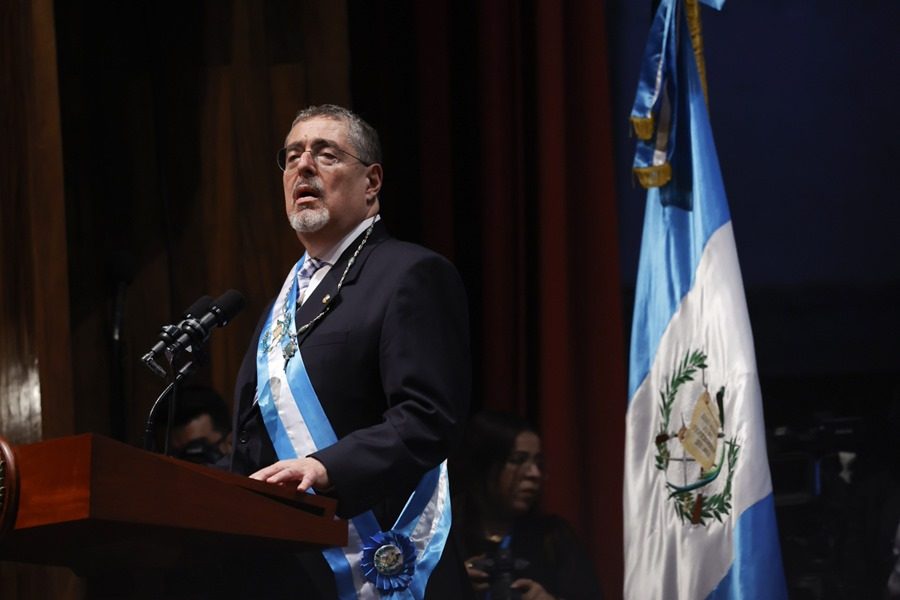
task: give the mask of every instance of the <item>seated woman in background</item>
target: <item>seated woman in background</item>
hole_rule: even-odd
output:
[[[596,600],[602,596],[591,564],[570,526],[561,518],[541,514],[536,508],[545,477],[540,436],[528,423],[514,415],[484,411],[474,416],[468,426],[466,441],[454,467],[454,521],[461,525],[466,553],[466,569],[478,597],[493,600],[517,599],[528,600]]]

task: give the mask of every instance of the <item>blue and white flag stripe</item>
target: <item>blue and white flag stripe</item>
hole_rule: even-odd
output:
[[[680,73],[676,102],[684,102],[678,143],[690,144],[690,163],[679,170],[690,178],[677,182],[688,196],[683,202],[663,202],[663,194],[672,197],[672,190],[648,189],[634,313],[630,359],[625,465],[624,504],[625,597],[635,599],[786,598],[766,449],[761,395],[749,321],[731,221],[699,77],[686,28],[677,34]],[[706,386],[713,393],[724,386],[723,421],[724,440],[734,440],[740,449],[732,474],[726,476],[726,467],[703,494],[722,493],[726,478],[730,483],[730,509],[700,525],[678,516],[668,482],[669,477],[688,482],[689,476],[677,472],[690,462],[676,437],[668,444],[677,457],[670,463],[673,475],[657,467],[659,433],[676,430],[690,422],[694,403]],[[660,391],[687,354],[698,349],[706,355],[706,368],[680,387],[667,429],[663,424]],[[659,10],[672,10],[674,0],[663,0]]]

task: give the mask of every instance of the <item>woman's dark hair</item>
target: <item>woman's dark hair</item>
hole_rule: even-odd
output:
[[[536,431],[528,422],[514,414],[484,410],[478,413],[469,421],[461,454],[460,476],[463,492],[485,503],[490,484],[496,481],[513,449],[516,437],[523,431]]]
[[[455,461],[451,461],[451,481],[455,498],[454,510],[458,509],[463,512],[464,534],[467,546],[471,548],[476,539],[482,535],[482,519],[492,500],[490,494],[491,486],[496,483],[514,447],[516,438],[519,434],[526,431],[538,433],[534,427],[516,414],[484,410],[473,416],[467,424],[465,440]]]

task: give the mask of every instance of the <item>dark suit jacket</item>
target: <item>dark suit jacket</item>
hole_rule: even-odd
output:
[[[333,488],[326,493],[338,499],[338,515],[348,518],[372,508],[383,530],[389,530],[422,475],[445,459],[460,435],[469,404],[470,372],[467,301],[457,270],[444,258],[422,247],[392,239],[379,220],[336,296],[339,278],[362,237],[353,242],[297,312],[298,328],[320,313],[326,294],[333,297],[331,310],[299,340],[300,353],[318,397],[340,441],[313,454],[327,469]],[[254,400],[256,385],[256,353],[263,315],[238,374],[235,401],[235,444],[231,470],[247,475],[278,460]],[[449,540],[443,557],[430,579],[428,597],[465,597],[468,585],[454,544]],[[326,562],[305,557],[308,569],[319,572]],[[433,594],[437,582],[446,590]]]

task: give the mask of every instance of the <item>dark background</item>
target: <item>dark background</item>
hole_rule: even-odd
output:
[[[892,195],[897,148],[895,120],[899,9],[896,2],[780,1],[730,2],[719,12],[702,8],[712,122],[732,214],[757,351],[771,422],[801,423],[818,409],[855,413],[883,405],[897,390],[900,365],[900,234],[900,207]],[[393,128],[387,142],[389,155],[416,145],[422,118],[416,98],[405,92],[415,84],[415,25],[408,7],[386,10],[377,3],[351,3],[352,88],[355,105],[375,121],[407,123],[403,129]],[[643,215],[644,192],[630,175],[633,146],[628,119],[651,12],[650,3],[613,0],[606,5],[619,246],[624,328],[629,331]],[[450,109],[462,129],[478,127],[472,69],[475,64],[473,10],[468,2],[454,4],[451,66],[455,96]],[[395,203],[415,198],[419,188],[418,169],[404,161],[391,167],[402,174],[387,179],[385,211],[400,222],[405,237],[422,238],[420,209]],[[454,190],[477,201],[478,148],[453,138]],[[379,46],[372,38],[391,39],[389,47]],[[462,246],[469,230],[457,231]],[[465,212],[470,209],[461,201],[454,210]]]
[[[845,409],[856,410],[879,400],[863,392],[877,379],[882,398],[896,382],[900,320],[900,239],[896,231],[900,211],[890,192],[897,149],[890,122],[898,100],[896,85],[899,40],[895,32],[900,10],[895,2],[765,1],[752,2],[728,1],[720,13],[704,8],[704,32],[712,123],[730,206],[754,332],[761,376],[772,386],[792,380],[853,379],[860,391],[834,389],[828,400],[839,394]],[[608,7],[616,138],[616,165],[623,289],[635,281],[644,195],[627,174],[631,158],[627,125],[649,12],[636,2],[611,2]],[[800,418],[812,408],[809,395],[821,397],[824,390],[814,384],[806,395],[801,388],[783,391],[794,396],[776,400],[766,393],[767,407],[803,404],[803,410],[772,413],[775,419]]]

